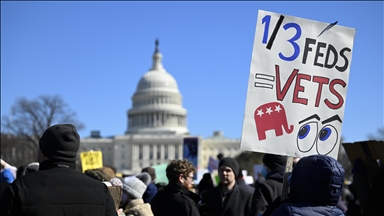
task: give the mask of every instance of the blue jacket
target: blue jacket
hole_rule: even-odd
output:
[[[151,203],[151,202],[153,198],[156,194],[158,191],[156,185],[154,183],[150,183],[147,187],[146,191],[144,192],[143,197],[144,203]]]
[[[290,215],[303,215],[320,216],[324,215],[339,216],[344,214],[336,205],[342,193],[342,189],[344,178],[344,170],[340,163],[331,157],[323,155],[315,155],[311,156],[305,157],[299,161],[293,170],[290,185],[290,193],[289,201],[283,204],[272,213],[272,216]]]

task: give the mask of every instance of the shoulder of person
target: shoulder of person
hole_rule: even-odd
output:
[[[272,212],[270,216],[275,216],[288,215],[292,215],[292,213],[293,213],[290,205],[288,204],[290,203],[285,203],[283,204],[278,207]]]
[[[259,184],[258,187],[270,189],[275,188],[277,185],[278,187],[283,185],[284,184],[280,182],[272,179],[269,179]]]
[[[242,195],[246,196],[249,197],[247,196],[252,196],[254,192],[255,188],[254,188],[250,186],[248,187],[238,187],[238,189]]]
[[[210,199],[212,197],[218,195],[216,194],[220,194],[220,190],[219,186],[216,186],[216,187],[209,189],[205,191],[201,194],[202,198],[202,199],[206,200],[204,199]]]

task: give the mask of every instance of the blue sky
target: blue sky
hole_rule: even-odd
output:
[[[258,9],[329,23],[338,21],[338,25],[355,28],[356,30],[342,133],[344,140],[348,142],[366,140],[368,134],[376,132],[384,123],[383,106],[383,2],[274,2],[128,2],[43,2],[7,2],[1,1],[1,115],[8,115],[11,107],[17,98],[24,97],[32,99],[42,95],[61,95],[72,110],[76,111],[78,119],[87,127],[79,133],[83,137],[89,136],[91,130],[100,130],[102,136],[123,135],[127,128],[127,110],[131,108],[131,100],[141,76],[151,68],[155,39],[159,38],[164,67],[177,80],[183,99],[183,107],[188,110],[187,125],[191,134],[206,137],[211,136],[214,130],[220,130],[227,136],[233,138],[241,138],[242,126],[257,15]]]

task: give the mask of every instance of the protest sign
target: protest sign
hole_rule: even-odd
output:
[[[210,173],[211,173],[215,170],[219,170],[218,169],[219,160],[217,160],[210,156],[209,159],[208,163],[208,167],[207,168]]]
[[[331,24],[259,10],[256,28],[245,109],[241,142],[241,149],[251,151],[299,157],[316,154],[328,155],[337,158],[341,134],[352,54],[355,33],[355,29],[341,26],[336,22]]]
[[[379,141],[372,140],[368,141],[364,141],[351,143],[343,143],[343,146],[350,161],[353,166],[355,159],[362,159],[363,162],[366,161],[367,157],[371,157],[375,160],[380,160],[382,163],[384,160],[384,141]]]
[[[183,158],[188,160],[192,163],[194,167],[199,168],[198,165],[198,137],[187,137],[183,139]]]
[[[168,183],[168,179],[166,175],[166,169],[168,165],[168,163],[162,163],[164,164],[155,165],[151,167],[154,168],[156,173],[156,183]]]
[[[83,172],[86,170],[91,169],[95,169],[103,167],[102,156],[102,152],[100,151],[89,151],[85,152],[81,152],[80,155],[81,163]]]
[[[262,170],[263,164],[255,164],[254,167],[254,176],[253,176],[256,181],[260,178],[263,177],[262,174]]]
[[[351,163],[353,167],[356,159],[360,159],[362,163],[364,163],[366,169],[365,171],[368,177],[368,181],[371,183],[372,178],[372,173],[378,170],[380,162],[381,164],[384,160],[384,141],[379,141],[371,140],[369,141],[365,141],[350,143],[344,143],[342,144]]]

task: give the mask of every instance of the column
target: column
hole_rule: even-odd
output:
[[[175,159],[175,150],[174,145],[168,145],[169,159]]]
[[[137,145],[133,145],[132,150],[132,158],[134,159],[138,159],[138,146]]]
[[[160,147],[161,152],[160,157],[160,159],[164,159],[164,152],[165,148],[164,150],[164,144],[161,144]]]
[[[147,145],[143,145],[143,159],[148,159],[149,157],[149,146]]]
[[[179,148],[178,146],[179,155],[179,159],[183,158],[183,148],[182,144],[178,144]]]

